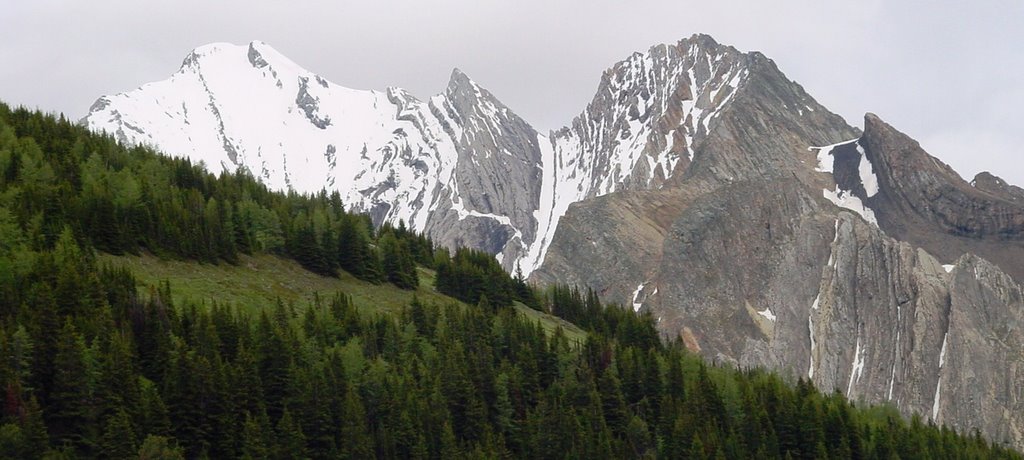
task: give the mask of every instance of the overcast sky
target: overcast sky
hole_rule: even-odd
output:
[[[94,1],[0,0],[0,100],[81,118],[98,96],[129,90],[172,74],[193,47],[217,41],[241,44],[258,39],[266,42],[302,66],[340,85],[368,90],[400,85],[423,99],[443,90],[452,68],[457,66],[542,132],[566,125],[593,96],[602,71],[632,53],[660,43],[671,43],[700,31],[744,51],[759,50],[774,60],[789,78],[800,82],[817,100],[859,127],[865,112],[873,112],[922,143],[925,148],[969,178],[986,169],[1018,185],[1024,185],[1024,162],[1020,156],[1024,117],[1024,1],[762,1],[571,1],[366,1],[364,6],[345,1],[176,0],[172,1],[104,0]]]

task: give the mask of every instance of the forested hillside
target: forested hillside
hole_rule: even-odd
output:
[[[114,254],[148,251],[161,256],[188,259],[205,263],[236,262],[239,253],[265,252],[293,258],[311,271],[330,276],[343,269],[362,279],[393,282],[401,287],[411,287],[415,279],[414,262],[433,264],[433,243],[403,228],[386,226],[375,232],[366,216],[345,213],[338,193],[309,196],[271,192],[245,171],[216,176],[184,159],[170,159],[143,148],[121,148],[110,137],[95,135],[62,119],[0,106],[0,118],[6,122],[0,130],[0,202],[6,210],[4,219],[12,220],[24,229],[27,246],[36,249],[52,246],[63,230],[70,230],[79,242],[87,241],[95,249]]]
[[[373,229],[365,217],[346,213],[337,196],[272,193],[244,172],[214,176],[184,160],[165,158],[143,148],[127,149],[61,119],[0,105],[0,392],[0,456],[7,458],[706,458],[1020,458],[1015,452],[914,419],[908,423],[891,409],[853,407],[841,394],[823,394],[802,380],[793,385],[761,370],[730,370],[705,363],[677,343],[660,340],[652,316],[601,303],[595,294],[561,287],[540,293],[501,271],[485,254],[457,250],[454,256],[404,227]],[[365,280],[407,288],[419,286],[416,264],[437,268],[437,289],[465,302],[425,302],[415,297],[397,314],[363,314],[345,293],[324,293],[307,302],[252,309],[244,305],[175,303],[171,284],[140,292],[134,274],[123,266],[99,263],[97,253],[147,253],[204,264],[233,263],[244,253],[266,253],[295,260],[311,271],[330,277],[343,270]],[[559,328],[550,333],[507,306],[517,300],[560,316],[588,331],[584,339],[571,339]]]

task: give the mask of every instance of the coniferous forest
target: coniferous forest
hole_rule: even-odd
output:
[[[1017,453],[985,441],[976,433],[962,434],[914,418],[905,421],[892,408],[855,406],[838,393],[823,393],[804,380],[792,382],[762,370],[737,370],[706,363],[677,342],[660,339],[651,316],[600,302],[596,294],[565,286],[539,291],[507,273],[487,254],[458,248],[453,254],[401,225],[375,227],[366,216],[346,212],[337,193],[308,196],[270,191],[245,172],[213,175],[183,159],[166,158],[144,148],[127,148],[60,118],[0,105],[0,432],[0,458],[250,458],[255,459],[486,458],[1021,458]],[[295,260],[308,270],[329,277],[345,271],[363,280],[406,290],[420,285],[417,266],[436,271],[436,289],[454,299],[445,305],[414,300],[397,315],[366,314],[344,293],[322,293],[305,305],[283,304],[255,312],[235,304],[175,304],[169,283],[142,293],[129,269],[97,263],[97,254],[145,253],[208,264],[236,264],[240,254],[265,253]],[[516,301],[563,318],[586,330],[584,338],[571,338],[561,328],[550,332],[511,308]]]

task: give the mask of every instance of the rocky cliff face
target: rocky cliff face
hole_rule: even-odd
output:
[[[531,278],[542,283],[559,281],[593,287],[607,298],[627,304],[638,304],[656,288],[651,287],[664,252],[663,243],[673,221],[699,197],[713,193],[726,200],[732,199],[729,186],[752,181],[762,184],[791,180],[819,190],[831,183],[829,177],[816,171],[817,157],[807,146],[828,145],[858,137],[859,132],[815,102],[800,86],[786,78],[770,60],[757,53],[745,55],[747,72],[743,82],[732,96],[732,102],[718,114],[706,132],[702,130],[687,168],[676,175],[668,185],[656,192],[619,193],[609,197],[576,203],[561,221],[544,262]],[[771,189],[765,189],[763,198],[771,200]]]
[[[868,159],[878,168],[879,194],[865,202],[879,215],[879,224],[887,234],[925,249],[947,263],[951,263],[965,253],[972,253],[991,261],[1019,281],[1024,280],[1024,205],[1019,188],[1010,186],[990,174],[981,174],[973,187],[950,168],[925,152],[916,141],[897,131],[870,113],[865,119],[865,136],[860,140]]]
[[[828,124],[818,128],[825,141],[801,132],[771,130],[790,142],[738,142],[730,127],[752,139],[764,139],[758,127],[773,125],[755,109],[720,123],[717,137],[708,140],[679,184],[664,190],[614,194],[572,206],[536,279],[570,281],[597,287],[608,298],[652,313],[666,336],[681,338],[688,347],[713,359],[745,366],[766,366],[869,403],[889,402],[908,415],[915,412],[966,431],[977,428],[995,440],[1022,446],[1024,419],[1020,366],[1024,356],[1018,324],[1022,315],[1021,286],[1010,274],[1024,262],[1014,256],[1015,189],[983,174],[972,187],[875,116],[867,115],[862,137],[840,141],[855,132]],[[995,264],[975,255],[990,247],[1010,252]],[[965,236],[948,222],[971,222],[975,232]],[[996,217],[985,213],[999,206]],[[702,161],[716,166],[699,169]]]

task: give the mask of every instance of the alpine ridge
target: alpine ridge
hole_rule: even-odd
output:
[[[493,95],[456,68],[444,92],[421,101],[398,87],[375,92],[347,89],[303,69],[260,41],[244,46],[212,44],[194,50],[170,79],[98,100],[82,122],[130,144],[147,144],[219,169],[245,169],[273,187],[303,192],[338,191],[349,208],[371,214],[375,223],[403,221],[442,244],[467,246],[493,253],[509,272],[518,268],[535,283],[564,283],[592,287],[604,298],[653,315],[662,334],[707,357],[742,366],[765,366],[863,402],[889,402],[901,411],[964,430],[978,429],[992,440],[1024,448],[1023,337],[1019,326],[1024,304],[1024,191],[986,172],[968,182],[875,114],[865,115],[862,131],[827,110],[760,52],[741,52],[701,34],[633,54],[602,73],[593,101],[564,128],[540,134]]]
[[[507,268],[521,267],[527,276],[542,263],[561,217],[572,203],[620,190],[660,188],[688,168],[694,153],[748,77],[752,63],[767,60],[756,53],[745,54],[700,34],[671,45],[660,45],[629,57],[604,73],[594,100],[569,126],[547,135],[540,134],[487,91],[456,68],[445,91],[422,102],[398,87],[379,91],[348,90],[304,69],[258,40],[244,46],[217,43],[194,49],[170,79],[148,84],[130,92],[99,98],[82,121],[93,130],[105,130],[124,143],[153,145],[166,153],[227,170],[243,168],[275,188],[309,192],[338,190],[351,209],[371,213],[376,223],[405,221],[413,230],[428,232],[440,244],[476,247],[496,254]]]

